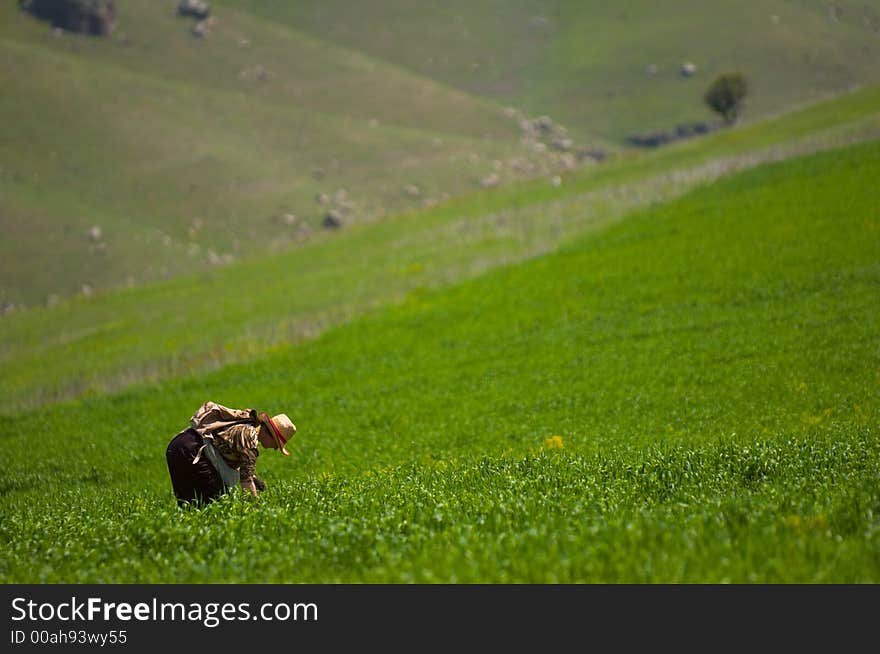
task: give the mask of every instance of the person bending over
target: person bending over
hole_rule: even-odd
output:
[[[296,432],[296,427],[285,413],[271,417],[254,409],[232,409],[208,400],[190,419],[190,426],[172,439],[166,450],[166,460],[178,506],[207,504],[237,485],[255,496],[266,487],[264,482],[255,476],[255,468],[260,446],[267,449],[279,449],[284,456],[291,455],[284,445]]]

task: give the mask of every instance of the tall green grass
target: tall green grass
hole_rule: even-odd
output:
[[[318,339],[209,374],[7,416],[0,435],[9,455],[2,474],[0,577],[17,581],[713,582],[876,582],[880,575],[880,470],[878,466],[880,243],[873,181],[880,173],[880,144],[871,143],[757,168],[638,214],[552,254],[500,269],[446,290],[415,292],[404,303],[327,332]],[[203,511],[176,511],[162,457],[165,445],[204,399],[289,413],[299,427],[290,460],[265,452],[257,465],[270,490],[255,502],[236,495]]]
[[[699,447],[663,446],[640,449],[613,446],[593,456],[552,452],[519,457],[487,457],[449,464],[409,464],[366,475],[316,477],[280,483],[254,502],[231,496],[201,511],[180,511],[154,492],[134,491],[103,493],[92,487],[58,491],[51,500],[12,502],[0,531],[9,542],[1,568],[3,580],[23,582],[282,583],[694,583],[876,583],[880,534],[877,522],[877,438],[864,434],[831,439],[795,438],[779,442],[721,443]]]

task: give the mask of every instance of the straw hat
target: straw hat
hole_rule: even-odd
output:
[[[261,422],[266,425],[270,433],[274,438],[281,452],[286,456],[290,455],[289,451],[284,447],[287,441],[296,433],[297,429],[294,424],[286,414],[279,414],[270,418],[267,413],[261,413],[260,418]]]

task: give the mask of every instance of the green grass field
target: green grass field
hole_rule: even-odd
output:
[[[215,0],[209,36],[194,38],[191,20],[175,17],[176,0],[120,2],[118,28],[105,39],[58,33],[7,3],[0,7],[0,368],[0,440],[7,454],[0,476],[0,583],[363,583],[880,583],[880,94],[880,4],[875,0],[762,0],[753,3],[530,0],[443,3]],[[237,491],[201,511],[177,509],[164,458],[165,446],[205,400],[289,414],[299,427],[289,459],[264,451],[256,467],[269,488],[256,500]],[[744,71],[751,85],[743,120],[734,127],[648,152],[621,148],[627,133],[711,118],[700,97],[714,73]],[[602,148],[608,159],[574,166],[552,148],[535,149],[510,108],[563,123],[579,148]],[[342,230],[320,227],[331,207],[344,213]],[[677,74],[683,60],[698,65],[693,78]],[[500,176],[498,188],[480,188],[490,172]]]
[[[348,287],[345,303],[360,296],[375,309],[304,342],[278,340],[275,349],[214,371],[4,414],[0,435],[7,452],[0,491],[0,579],[7,582],[873,582],[880,580],[880,384],[880,229],[876,180],[880,175],[880,143],[873,141],[752,168],[689,193],[607,220],[480,275],[475,263],[459,283],[411,288],[395,306]],[[289,460],[264,452],[257,468],[270,487],[257,501],[233,495],[203,511],[176,510],[163,458],[164,446],[205,399],[291,414],[299,428]],[[553,219],[554,204],[537,198],[517,208],[535,224]],[[362,260],[364,272],[385,260],[391,271],[415,264],[386,250]],[[590,182],[585,177],[566,211],[581,214]],[[195,278],[179,286],[169,283],[151,291],[186,298]],[[177,331],[201,330],[201,322],[179,315]],[[2,338],[8,348],[29,338],[24,331]],[[101,358],[82,346],[81,365]],[[94,351],[101,353],[102,336],[94,333]],[[424,219],[446,226],[442,213]]]

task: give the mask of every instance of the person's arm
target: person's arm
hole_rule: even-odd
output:
[[[254,481],[256,461],[259,455],[257,436],[257,427],[250,425],[243,424],[232,426],[224,432],[223,438],[236,453],[239,463],[238,468],[240,479],[240,487],[252,495],[257,497],[257,488]]]
[[[256,449],[253,450],[243,450],[243,463],[239,469],[240,475],[240,486],[245,490],[249,492],[256,497],[258,493],[255,482],[255,471],[256,459],[259,453]]]
[[[245,480],[243,478],[240,482],[240,486],[245,490],[251,493],[256,498],[258,494],[253,478]]]

